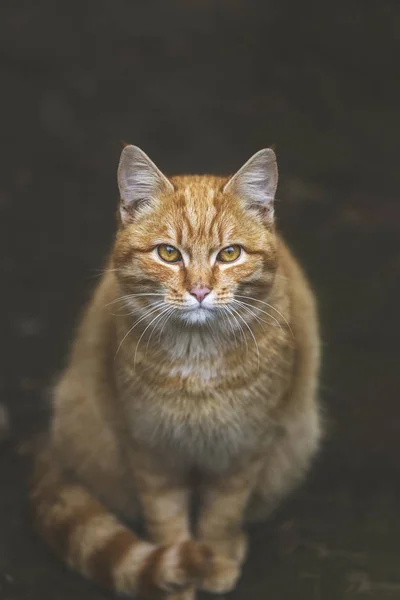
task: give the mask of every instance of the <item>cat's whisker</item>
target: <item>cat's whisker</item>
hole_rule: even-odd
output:
[[[128,336],[139,323],[140,323],[155,312],[163,309],[159,306],[156,307],[151,309],[146,312],[141,318],[137,320],[124,336],[119,345],[116,352],[114,359],[115,360],[118,354],[123,343]]]
[[[265,305],[278,313],[278,314],[284,321],[290,331],[293,338],[294,340],[294,335],[291,327],[288,321],[284,315],[277,309],[272,305],[265,301],[254,298],[249,296],[237,295],[235,296],[238,298],[242,298],[254,301],[259,302]],[[257,309],[258,310],[263,310],[257,307],[252,307]],[[265,313],[268,314],[270,313]]]
[[[150,333],[149,337],[147,341],[145,355],[147,355],[147,353],[151,339],[156,327],[157,326],[157,323],[155,323]],[[168,309],[167,313],[163,313],[166,317],[170,316],[171,311],[175,310],[172,307],[168,306],[169,310]],[[161,321],[158,325],[160,325],[163,323],[162,319]]]
[[[260,354],[258,344],[253,332],[250,326],[240,314],[240,313],[231,307],[231,308],[238,316],[241,319],[248,329],[253,339],[257,352],[257,362],[258,362],[257,366],[257,370],[259,370],[260,366]]]
[[[261,309],[250,304],[242,302],[243,301],[233,300],[235,303],[240,305],[244,310],[247,306],[248,307],[261,311],[264,315],[265,314],[269,317],[278,325],[280,329],[283,329],[282,326],[277,319],[268,313],[268,312]],[[269,324],[271,324],[264,320],[259,317],[258,316],[258,320],[260,320],[264,323]],[[256,313],[250,311],[253,316],[253,317],[257,318]],[[246,309],[249,310],[251,309]]]
[[[137,355],[140,343],[147,330],[148,330],[150,326],[167,312],[171,309],[168,305],[163,311],[161,308],[162,312],[161,313],[155,316],[145,328],[140,337],[136,345],[134,356],[133,367],[134,371],[135,370]]]
[[[228,307],[229,306],[226,307],[230,315],[231,316],[232,316],[236,323],[245,343],[246,347],[246,351],[248,354],[249,349],[248,347],[247,338],[243,329],[243,328],[238,320],[232,311],[236,312],[232,307]]]
[[[263,330],[264,333],[265,331],[265,327],[263,327],[263,324],[271,326],[270,325],[272,324],[270,322],[257,316],[255,313],[249,312],[248,314],[252,315],[250,316],[257,320],[258,324],[259,323]],[[246,307],[240,305],[240,307],[242,310],[246,310]]]
[[[236,332],[230,320],[229,319],[229,314],[226,306],[222,306],[220,307],[223,311],[222,315],[223,313],[224,319],[229,325],[232,331],[234,338],[235,342],[235,346],[237,349],[238,345],[237,339],[236,335]]]
[[[238,322],[234,315],[233,314],[229,309],[227,306],[222,306],[223,310],[226,312],[227,318],[228,321],[231,327],[233,332],[236,334],[236,331],[232,323],[231,322],[230,317],[232,317],[236,322],[238,325]],[[238,328],[240,329],[240,325]],[[236,340],[236,336],[235,334],[235,338]]]
[[[269,323],[260,317],[249,308],[248,307],[252,305],[247,305],[247,304],[240,301],[234,299],[233,301],[234,303],[239,305],[243,310],[257,321],[261,326],[263,330],[264,331],[265,331],[265,327],[263,327],[263,323],[267,324]]]
[[[94,271],[93,275],[90,276],[94,278],[100,277],[105,274],[107,273],[116,272],[121,272],[121,269],[117,268],[113,268],[115,269],[94,269]]]
[[[130,294],[122,296],[121,296],[106,304],[105,306],[109,306],[115,303],[120,302],[121,302],[138,297],[153,296],[163,296],[164,298],[165,294],[163,293],[138,293],[134,294]]]
[[[166,319],[162,325],[161,329],[160,330],[158,338],[158,342],[160,343],[162,333],[165,327],[167,322],[177,309],[174,307],[172,307],[172,309],[169,315],[167,315]]]
[[[136,313],[144,311],[142,307],[135,307],[131,312],[123,313],[111,313],[113,316],[120,317],[132,316]],[[152,304],[150,308],[154,308],[165,305],[164,301],[159,301],[158,303]]]

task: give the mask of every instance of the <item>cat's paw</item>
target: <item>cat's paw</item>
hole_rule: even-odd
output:
[[[180,593],[168,596],[166,600],[195,600],[196,598],[196,592],[195,588],[190,588]]]
[[[204,591],[216,594],[222,594],[230,592],[234,589],[241,573],[240,564],[238,561],[219,555],[215,555],[212,561],[210,572],[203,580],[201,584],[201,589]]]
[[[214,554],[226,557],[227,559],[231,559],[241,564],[245,561],[248,550],[248,537],[246,533],[240,530],[237,534],[218,539],[210,539],[204,538],[203,540],[212,550]]]
[[[238,535],[233,538],[229,543],[230,549],[229,556],[233,559],[237,561],[241,564],[245,561],[247,555],[248,549],[248,536],[242,530]]]
[[[185,541],[185,542],[163,549],[162,558],[158,566],[156,579],[158,588],[170,594],[177,594],[177,597],[186,600],[186,595],[179,595],[185,590],[188,600],[191,598],[191,591],[185,589],[197,584],[209,575],[212,564],[212,552],[207,545],[193,541]]]

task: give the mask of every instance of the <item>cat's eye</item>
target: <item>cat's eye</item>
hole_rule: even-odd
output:
[[[220,251],[217,256],[217,260],[224,263],[232,262],[238,259],[241,254],[242,249],[241,246],[237,245],[233,245],[225,248]]]
[[[182,256],[179,250],[172,246],[167,244],[162,244],[157,247],[157,252],[160,258],[164,261],[170,263],[176,263],[182,260]]]

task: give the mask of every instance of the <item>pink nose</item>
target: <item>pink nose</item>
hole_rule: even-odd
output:
[[[202,302],[206,295],[207,295],[212,291],[207,287],[199,286],[195,286],[190,289],[189,293],[195,297],[200,303]]]

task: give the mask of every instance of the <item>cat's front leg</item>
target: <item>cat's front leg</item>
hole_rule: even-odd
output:
[[[189,488],[180,474],[158,463],[156,459],[144,450],[137,450],[132,461],[132,469],[135,484],[148,535],[152,542],[162,545],[175,544],[191,539],[189,521]]]
[[[214,552],[213,564],[210,573],[204,580],[202,586],[202,590],[216,593],[227,593],[233,589],[241,573],[241,566],[247,554],[247,536],[242,528],[243,515],[250,496],[254,488],[257,473],[260,465],[255,461],[233,473],[215,478],[203,488],[201,509],[198,526],[198,535],[200,540],[205,542]]]
[[[209,574],[212,558],[212,550],[204,544],[191,539],[189,516],[189,488],[184,479],[180,474],[160,463],[144,451],[136,451],[132,461],[132,471],[137,493],[149,538],[153,542],[161,547],[170,546],[167,561],[163,566],[167,574],[163,587],[169,594],[166,600],[195,600],[195,587]]]

